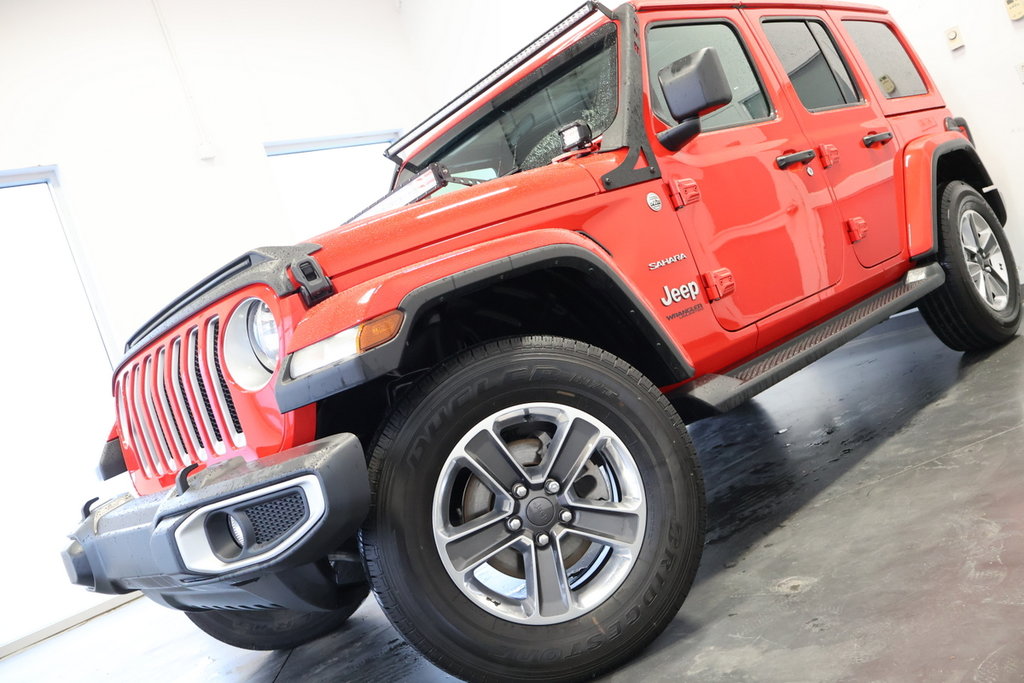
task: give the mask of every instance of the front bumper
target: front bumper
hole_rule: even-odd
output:
[[[95,507],[71,536],[72,544],[61,554],[71,582],[101,593],[116,594],[138,590],[162,604],[182,610],[283,607],[302,610],[334,608],[338,595],[337,585],[324,558],[355,533],[368,512],[370,493],[364,455],[356,436],[342,433],[251,462],[238,458],[209,467],[188,479],[189,488],[179,495],[174,489],[135,499],[126,494]]]

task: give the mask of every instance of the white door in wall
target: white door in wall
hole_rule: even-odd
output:
[[[0,565],[0,648],[109,599],[69,584],[59,554],[78,521],[83,502],[111,488],[101,486],[94,474],[99,454],[113,423],[113,404],[109,387],[111,370],[47,183],[0,188],[0,227],[3,243],[3,321],[0,327],[0,356],[3,360],[3,390],[0,396],[0,427],[4,436],[0,481],[0,545],[3,549]],[[123,488],[131,484],[126,480],[115,483]]]

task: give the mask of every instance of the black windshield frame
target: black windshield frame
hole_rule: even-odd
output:
[[[445,158],[472,140],[480,132],[497,122],[500,117],[534,97],[592,59],[610,58],[611,72],[611,87],[617,91],[613,93],[613,108],[609,113],[608,121],[601,129],[592,131],[595,135],[599,135],[609,128],[617,117],[620,104],[617,90],[618,78],[618,32],[614,23],[607,23],[600,26],[525,76],[409,159],[397,177],[398,185],[433,163],[445,163]],[[519,168],[500,168],[499,176]]]

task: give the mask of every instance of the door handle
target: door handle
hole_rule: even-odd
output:
[[[877,144],[885,145],[892,140],[894,136],[892,132],[886,132],[882,133],[869,135],[863,138],[863,144],[869,148]]]
[[[776,160],[777,165],[780,169],[785,170],[793,165],[801,163],[806,164],[816,158],[817,154],[815,150],[811,149],[792,154],[778,157]]]

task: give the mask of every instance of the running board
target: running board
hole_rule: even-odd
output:
[[[724,374],[704,375],[667,395],[684,416],[694,419],[723,413],[734,408],[832,351],[909,306],[942,285],[945,280],[945,273],[937,263],[910,270],[899,283],[869,298],[787,342]]]

